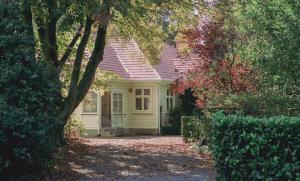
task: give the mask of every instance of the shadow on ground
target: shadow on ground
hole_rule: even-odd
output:
[[[144,143],[123,145],[112,143],[107,143],[97,144],[97,140],[93,139],[71,139],[67,145],[61,151],[57,166],[53,170],[49,171],[43,179],[50,180],[121,180],[125,181],[136,180],[192,180],[214,180],[214,170],[212,167],[213,164],[209,155],[202,155],[190,152],[186,150],[186,145],[170,145],[142,144]]]

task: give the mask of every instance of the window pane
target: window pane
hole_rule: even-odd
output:
[[[91,100],[91,112],[97,112],[97,100],[93,100],[92,102]]]
[[[95,92],[91,92],[91,99],[97,99],[97,94]]]
[[[122,111],[123,107],[122,106],[122,102],[120,100],[118,103],[119,114],[120,113],[124,112]]]
[[[84,100],[83,103],[83,112],[90,112],[91,110],[91,105],[88,101]]]
[[[170,98],[170,108],[172,111],[173,107],[173,98]]]
[[[144,98],[144,110],[149,110],[149,105],[150,103],[149,98]]]
[[[142,98],[136,98],[136,110],[142,110]]]
[[[118,108],[117,105],[118,102],[115,100],[113,100],[113,109],[117,109]]]
[[[136,89],[135,91],[135,95],[142,95],[142,89]]]
[[[144,89],[144,95],[150,95],[150,89]]]
[[[92,113],[96,113],[98,108],[97,105],[97,94],[93,92],[89,92],[86,96],[82,104],[83,104],[83,112]]]
[[[118,95],[117,93],[113,93],[113,101],[116,101],[118,98],[117,94]]]

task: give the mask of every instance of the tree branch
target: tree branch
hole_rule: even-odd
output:
[[[104,0],[102,4],[101,14],[97,20],[99,19],[99,23],[97,31],[97,35],[94,46],[93,52],[91,57],[83,74],[83,76],[79,83],[78,82],[79,77],[75,73],[78,72],[78,65],[75,60],[74,69],[72,75],[71,83],[67,100],[66,98],[62,113],[57,117],[64,122],[62,123],[65,125],[69,117],[80,103],[88,91],[91,85],[95,75],[98,65],[103,59],[107,29],[108,23],[110,18],[111,0]],[[73,78],[73,73],[75,74]],[[80,74],[80,68],[79,71]]]
[[[64,54],[59,62],[59,65],[60,69],[63,67],[71,53],[73,49],[73,48],[81,35],[82,29],[83,29],[83,25],[80,25],[75,35],[72,40],[68,46],[68,47]]]
[[[68,95],[63,105],[62,111],[59,117],[60,117],[61,120],[66,121],[68,121],[64,119],[69,116],[73,111],[72,112],[69,110],[73,110],[75,98],[76,98],[78,92],[77,89],[77,85],[79,80],[82,61],[84,53],[84,51],[88,42],[92,27],[93,21],[91,17],[87,17],[86,19],[83,37],[82,38],[79,44],[77,49],[76,56],[72,73],[70,86],[69,87]]]
[[[91,29],[93,22],[90,16],[86,18],[84,34],[79,44],[76,54],[76,56],[72,73],[71,81],[69,89],[69,95],[73,96],[72,95],[72,91],[73,93],[77,86],[79,79],[81,66],[85,48],[86,48],[89,38],[91,31]]]
[[[33,36],[33,28],[32,19],[31,4],[29,3],[24,3],[24,1],[22,5],[23,7],[23,18],[25,23],[28,27],[30,36]]]
[[[45,25],[41,17],[40,16],[36,16],[36,14],[34,19],[37,26],[38,36],[41,44],[41,48],[44,56],[45,54],[46,56],[46,42],[45,33],[46,35],[45,29]]]
[[[47,47],[46,52],[48,61],[51,61],[55,67],[58,67],[58,51],[57,38],[56,31],[57,19],[53,17],[50,17],[50,19],[46,25],[46,33]]]
[[[99,24],[97,32],[97,35],[94,48],[92,54],[85,70],[82,78],[78,85],[78,94],[75,101],[75,105],[73,111],[75,110],[75,109],[80,103],[81,102],[88,91],[94,79],[95,74],[99,64],[103,59],[105,44],[106,46],[106,38],[107,28],[110,16],[110,8],[108,8],[104,13]]]

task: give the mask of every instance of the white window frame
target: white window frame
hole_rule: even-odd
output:
[[[86,101],[86,97],[87,95],[85,97],[83,101],[82,102],[82,114],[86,114],[84,115],[88,114],[93,115],[99,114],[99,94],[95,91],[89,91],[87,94],[91,93],[92,92],[96,94],[97,96],[97,98],[95,99],[89,99],[89,101],[94,100],[96,100],[97,107],[96,108],[96,112],[88,112],[84,111],[84,103],[85,105],[84,101]]]
[[[151,113],[153,112],[152,109],[153,106],[151,105],[153,104],[152,101],[152,95],[153,93],[152,88],[148,87],[136,87],[138,88],[134,88],[133,93],[134,94],[133,97],[134,98],[133,101],[133,107],[134,113]],[[141,110],[137,110],[136,107],[136,98],[141,98],[142,100],[142,108]],[[144,110],[144,98],[148,98],[149,102],[148,109],[146,110]],[[150,95],[144,95],[144,91],[145,89],[149,89],[150,91]],[[136,90],[137,90],[140,89],[142,93],[141,95],[136,95]]]
[[[112,100],[110,101],[112,102],[111,107],[111,111],[112,115],[115,114],[121,114],[119,115],[124,114],[124,92],[118,91],[113,91],[111,97]],[[113,100],[114,102],[113,98],[113,94],[121,94],[122,96],[121,102],[122,104],[122,113],[114,113],[114,105]]]
[[[175,96],[172,91],[173,90],[167,89],[166,94],[166,105],[167,103],[166,107],[167,111],[170,111],[174,109],[175,105]]]

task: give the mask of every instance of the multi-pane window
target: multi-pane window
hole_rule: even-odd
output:
[[[173,93],[172,91],[168,89],[167,92],[167,110],[172,110],[173,108],[173,98],[174,100],[173,96],[174,98]]]
[[[113,93],[113,114],[122,114],[123,112],[123,103],[122,105],[123,98],[123,94],[121,93]]]
[[[135,89],[135,110],[140,111],[146,111],[150,110],[151,91],[150,91],[149,87],[148,89]]]
[[[83,112],[86,113],[97,113],[98,111],[98,97],[97,93],[93,92],[94,91],[89,91],[83,101]]]

